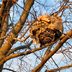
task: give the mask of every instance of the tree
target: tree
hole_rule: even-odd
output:
[[[72,20],[71,16],[72,10],[72,2],[68,0],[62,0],[64,1],[59,0],[59,1],[54,0],[50,0],[52,1],[54,6],[53,7],[47,4],[51,1],[43,0],[40,3],[40,0],[2,0],[2,2],[0,6],[0,72],[3,72],[1,71],[6,70],[16,72],[17,70],[17,68],[14,69],[10,68],[9,68],[12,64],[10,63],[13,63],[13,68],[16,67],[13,62],[16,59],[20,60],[16,63],[20,63],[19,66],[18,72],[20,71],[21,72],[40,72],[42,70],[48,72],[54,72],[67,69],[68,68],[72,68],[71,57],[71,50],[72,44],[71,40],[72,36]],[[63,33],[62,35],[54,45],[48,46],[38,47],[38,45],[33,43],[33,40],[30,38],[29,31],[33,23],[36,21],[37,17],[42,15],[43,11],[45,11],[50,15],[58,15],[62,18],[63,22],[63,26],[64,28]],[[63,62],[64,64],[61,64],[64,66],[59,66],[54,58],[52,56],[55,54],[59,54],[63,55],[64,61],[61,61],[60,63]],[[33,63],[29,64],[30,63],[30,58],[28,63],[26,60],[27,63],[26,64],[24,60],[26,56],[27,58],[27,61],[31,54],[31,57],[36,56],[33,58],[35,58],[33,62],[35,62],[35,67],[33,67],[34,65]],[[49,69],[46,67],[49,66],[52,68],[52,67],[49,62],[48,64],[46,63],[50,61],[54,63],[54,67],[58,67],[57,68]],[[64,62],[65,60],[68,64],[64,65],[66,64]],[[43,8],[43,10],[41,13],[41,8]],[[52,10],[48,10],[51,8],[52,8]],[[8,65],[6,64],[9,63]],[[30,65],[32,64],[33,66]],[[19,46],[18,44],[19,42]],[[8,62],[9,60],[10,62]],[[25,68],[26,66],[26,70]],[[49,60],[50,59],[52,60]]]

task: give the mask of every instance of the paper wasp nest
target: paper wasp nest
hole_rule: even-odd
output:
[[[41,47],[45,45],[50,45],[57,41],[60,37],[62,33],[63,30],[62,21],[61,17],[53,15],[52,16],[48,15],[41,15],[43,16],[39,16],[36,21],[35,21],[30,29],[30,36],[35,42],[40,44]]]

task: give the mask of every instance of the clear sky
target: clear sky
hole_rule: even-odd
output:
[[[36,0],[37,2],[36,1],[33,7],[35,8],[36,11],[37,11],[37,14],[38,14],[37,16],[40,14],[40,10],[43,15],[44,13],[50,13],[57,10],[58,8],[57,8],[59,6],[59,3],[58,2],[60,2],[61,0]],[[59,66],[62,66],[66,64],[66,62],[64,62],[65,59],[63,59],[64,58],[64,55],[60,53],[60,54],[55,54],[55,55],[53,55],[53,57],[56,62]],[[29,63],[29,65],[33,66],[31,68],[35,66],[35,63],[36,63],[36,56],[34,54],[31,54],[26,57],[25,57],[23,59],[25,62]],[[18,70],[18,66],[17,66],[18,64],[22,63],[20,62],[21,61],[15,58],[14,60],[11,60],[7,62],[7,65],[9,65],[11,63],[11,61],[13,61],[13,64],[11,65],[11,67],[10,67],[12,69]],[[52,61],[51,59],[47,63],[48,65],[47,66],[48,66],[48,68],[53,68],[56,67],[55,64]],[[14,23],[16,23],[18,21],[19,17],[18,13],[16,14],[16,12],[15,12],[15,22]],[[45,51],[45,49],[42,50],[42,51],[36,52],[36,54],[38,54],[41,57],[41,55],[43,55],[43,52]],[[47,7],[45,8],[37,3],[37,2],[40,2],[42,4],[46,5]],[[19,0],[19,2],[18,1],[19,5],[21,5],[22,6],[21,0]],[[65,70],[60,72],[69,72],[69,70]],[[45,67],[41,70],[41,72],[44,72],[45,69]],[[22,11],[22,9],[19,8],[20,15]],[[5,69],[3,72],[10,72],[10,71],[6,71]],[[29,17],[28,18],[30,19],[32,16],[29,15]],[[37,60],[39,64],[40,63],[40,60]],[[13,15],[13,12],[11,13],[11,17]],[[16,44],[17,47],[20,43]],[[72,16],[70,16],[72,20]],[[64,29],[64,31],[67,31]],[[33,10],[31,9],[31,11]],[[65,12],[65,14],[67,13]],[[66,26],[64,26],[65,28]],[[63,61],[61,61],[63,59]],[[64,16],[63,19],[64,19]],[[57,1],[59,1],[57,2]],[[72,44],[71,42],[70,42]],[[17,62],[19,62],[17,63]],[[18,71],[18,72],[20,72]],[[1,0],[0,0],[1,1]],[[72,26],[72,25],[71,25]],[[50,61],[51,60],[51,61]],[[52,62],[52,63],[51,62]],[[24,65],[24,64],[23,64]],[[6,65],[5,65],[6,66]],[[24,72],[24,71],[23,71]]]

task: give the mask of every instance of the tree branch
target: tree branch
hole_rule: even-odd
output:
[[[66,69],[72,67],[72,64],[71,64],[69,65],[68,65],[57,68],[49,70],[46,70],[46,72],[56,72],[60,70]]]
[[[3,58],[0,62],[0,66],[1,65],[8,60],[10,60],[10,59],[18,57],[23,55],[27,55],[35,52],[43,49],[47,47],[43,47],[41,48],[34,48],[34,49],[23,52],[18,53],[14,54],[12,54]]]
[[[29,44],[21,46],[19,46],[10,50],[7,54],[7,56],[13,53],[18,50],[25,49],[29,47],[32,43],[32,40]]]
[[[18,23],[16,25],[13,30],[12,30],[4,41],[4,43],[3,43],[1,48],[0,49],[0,56],[3,56],[1,57],[0,57],[0,61],[4,56],[5,58],[6,53],[10,50],[11,47],[14,42],[14,39],[17,35],[19,31],[20,31],[24,24],[29,13],[30,9],[32,6],[34,2],[34,0],[26,0],[25,6],[24,7],[26,11],[23,11],[23,12]]]
[[[66,41],[71,37],[72,37],[72,30],[70,30],[70,31],[66,33],[66,34],[63,38],[58,44],[50,53],[45,55],[42,59],[41,63],[36,66],[32,71],[33,72],[39,72],[47,61],[55,54]]]
[[[60,48],[63,44],[64,43],[71,37],[72,37],[72,30],[70,30],[70,31],[66,33],[66,34],[63,38],[58,44],[49,54],[47,52],[45,55],[42,59],[41,63],[34,69],[33,68],[32,72],[39,72],[40,70],[46,62],[46,61],[52,57]],[[0,61],[0,65],[1,65],[8,60],[14,58],[24,55],[27,55],[33,53],[42,49],[46,48],[47,47],[43,47],[41,48],[37,48],[30,50],[28,50],[28,51],[15,54],[12,54],[4,58]]]
[[[1,30],[0,37],[1,37],[5,36],[8,28],[8,17],[10,9],[13,5],[15,2],[12,0],[2,0],[2,3],[0,11],[0,18]],[[3,38],[1,41],[0,39],[0,46],[1,46],[4,40]]]
[[[13,70],[8,68],[3,68],[3,70],[9,70],[7,71],[17,72]]]

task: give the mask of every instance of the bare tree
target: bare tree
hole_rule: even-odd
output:
[[[71,41],[72,35],[72,4],[71,0],[50,0],[52,1],[44,0],[8,0],[2,0],[0,6],[0,72],[7,70],[7,72],[9,71],[16,72],[55,72],[63,70],[71,70],[68,68],[71,68],[72,70],[72,39]],[[57,58],[61,58],[57,60],[56,60]],[[34,43],[35,41],[36,43],[36,44]],[[55,57],[56,54],[56,59]],[[40,47],[39,45],[40,43]],[[43,38],[40,38],[41,37]]]

